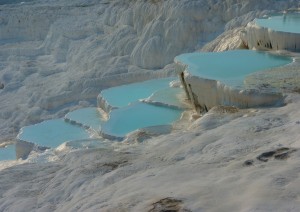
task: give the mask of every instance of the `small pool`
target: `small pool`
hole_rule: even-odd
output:
[[[158,79],[150,80],[142,82],[129,84],[110,88],[102,91],[100,94],[101,95],[103,99],[105,99],[110,106],[120,108],[120,107],[124,107],[130,104],[131,103],[138,101],[139,99],[143,99],[148,97],[155,92],[159,90],[164,88],[168,88],[170,82],[176,79],[177,78],[161,78],[163,79]]]
[[[175,58],[175,62],[189,66],[186,68],[191,75],[202,77],[200,78],[211,79],[221,81],[229,84],[230,85],[235,84],[239,85],[243,83],[243,79],[248,75],[252,73],[273,68],[274,67],[282,66],[292,62],[292,58],[281,56],[279,56],[265,52],[254,51],[250,50],[232,50],[234,51],[216,52],[200,52],[184,54],[180,55]]]
[[[110,114],[110,118],[107,122],[102,125],[101,131],[106,134],[118,137],[123,137],[127,134],[133,131],[138,129],[152,126],[163,125],[171,124],[180,118],[182,110],[173,109],[166,107],[162,107],[144,103],[139,102],[133,104],[129,106],[114,110]]]
[[[95,107],[91,107],[89,108],[84,108],[72,111],[67,114],[66,113],[65,119],[76,122],[76,123],[81,125],[87,127],[91,128],[97,131],[98,131],[102,123],[102,116],[98,109]]]
[[[6,147],[0,148],[0,161],[9,160],[16,160],[16,154],[15,145],[13,144],[11,145],[7,145]]]
[[[175,108],[179,108],[183,109],[187,108],[188,105],[183,103],[182,101],[185,99],[185,93],[183,89],[179,87],[174,87],[176,88],[171,87],[169,88],[167,88],[157,91],[154,93],[149,97],[144,100],[145,102],[152,103],[163,106],[167,106]]]
[[[279,14],[265,18],[255,19],[255,21],[257,25],[262,27],[269,28],[275,31],[285,32],[294,33],[300,33],[300,13],[285,13],[283,14]]]
[[[77,140],[82,139],[87,139],[90,137],[87,131],[81,127],[67,123],[62,119],[53,119],[55,120],[50,120],[39,123],[34,125],[23,127],[18,135],[18,139],[38,144],[38,145],[43,146],[54,148],[67,141]]]

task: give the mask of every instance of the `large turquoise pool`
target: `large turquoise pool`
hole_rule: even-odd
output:
[[[262,27],[269,28],[275,31],[287,32],[294,33],[300,33],[300,13],[286,13],[284,14],[280,14],[268,17],[269,18],[265,18],[255,19],[255,21],[257,25]]]
[[[100,94],[108,103],[110,105],[113,107],[117,107],[118,108],[127,106],[129,104],[148,97],[153,93],[159,90],[164,88],[168,88],[170,82],[176,79],[177,78],[164,78],[160,79],[150,80],[147,81],[136,83],[129,84],[116,87],[113,87],[102,91]]]
[[[23,127],[18,135],[18,139],[38,144],[38,145],[43,146],[54,148],[67,141],[77,140],[82,139],[87,139],[90,137],[87,131],[81,127],[70,124],[66,122],[62,119],[53,119],[55,120],[50,120],[39,123],[34,125]]]
[[[184,54],[180,55],[175,58],[175,62],[187,65],[188,72],[193,75],[198,76],[203,78],[216,80],[228,83],[233,83],[242,84],[244,77],[252,73],[273,68],[273,67],[282,66],[292,62],[292,58],[281,56],[279,56],[265,52],[254,51],[250,50],[232,50],[234,51],[216,52],[200,52]]]
[[[7,160],[16,160],[16,154],[15,145],[13,144],[11,145],[9,145],[3,148],[0,148],[0,161]]]
[[[115,136],[119,137],[123,137],[127,134],[133,131],[138,129],[152,126],[173,124],[172,123],[180,118],[182,110],[173,109],[166,107],[162,107],[138,102],[140,103],[135,103],[129,106],[114,110],[110,114],[110,118],[107,122],[102,125],[101,131],[106,134]]]

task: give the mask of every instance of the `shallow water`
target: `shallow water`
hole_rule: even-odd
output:
[[[255,19],[255,21],[259,26],[272,29],[272,30],[284,32],[296,33],[300,33],[300,13],[285,13],[287,14],[277,15],[271,16],[267,18]]]
[[[14,145],[9,145],[3,148],[0,148],[0,161],[7,160],[16,160],[16,156],[15,145],[13,144]]]
[[[179,55],[174,60],[183,64],[188,65],[188,71],[193,75],[208,79],[212,79],[228,83],[231,85],[239,85],[243,84],[243,79],[248,75],[255,72],[271,69],[271,68],[285,65],[292,62],[292,59],[288,57],[279,56],[263,52],[248,50],[233,50],[235,51],[215,52],[199,52]]]
[[[76,121],[75,122],[91,128],[98,131],[102,123],[102,118],[101,114],[97,108],[95,107],[91,107],[89,108],[84,108],[72,111],[72,112],[67,113],[65,117],[66,118],[72,121]]]
[[[145,99],[146,102],[154,103],[158,103],[160,105],[169,106],[177,108],[187,108],[187,105],[182,103],[182,99],[185,98],[185,94],[183,89],[178,87],[175,88],[171,87],[169,88],[163,89],[156,92],[152,94],[149,98]]]
[[[34,125],[23,127],[18,135],[18,139],[26,141],[35,143],[41,146],[44,146],[54,148],[58,146],[64,142],[69,141],[83,139],[88,139],[89,135],[87,131],[82,128],[78,126],[72,125],[66,122],[62,119],[53,119],[55,120],[50,120],[39,123]]]
[[[149,80],[147,81],[136,83],[129,84],[110,88],[102,91],[101,94],[102,96],[111,106],[120,108],[129,105],[129,104],[148,97],[155,92],[159,90],[164,88],[168,88],[170,82],[176,79],[177,78],[163,78],[161,79]]]
[[[110,119],[105,123],[103,125],[101,131],[107,134],[119,137],[123,137],[130,132],[138,129],[147,127],[151,126],[164,125],[170,124],[179,119],[183,110],[172,109],[167,107],[162,107],[148,104],[144,103],[136,103],[129,106],[114,110],[110,114]]]

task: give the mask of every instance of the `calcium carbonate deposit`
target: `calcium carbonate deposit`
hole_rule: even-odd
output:
[[[231,50],[233,51],[217,52],[201,52],[178,55],[175,59],[177,66],[178,74],[188,99],[190,99],[195,108],[198,112],[202,110],[206,111],[217,105],[236,106],[240,108],[245,108],[250,107],[279,105],[283,97],[282,94],[272,87],[268,89],[261,89],[256,86],[248,87],[244,85],[245,78],[260,72],[260,73],[273,68],[286,66],[292,64],[293,58],[284,56],[278,54],[247,50]]]
[[[103,129],[122,138],[122,143],[93,134],[98,125],[111,117],[98,108],[97,96],[106,89],[127,84],[168,77],[178,77],[174,58],[181,54],[198,51],[213,52],[251,47],[244,40],[248,22],[284,11],[299,11],[299,0],[50,0],[0,0],[0,191],[0,211],[135,211],[139,212],[178,211],[279,211],[300,211],[300,110],[300,94],[299,54],[288,51],[275,52],[292,58],[293,63],[245,77],[243,85],[263,90],[270,88],[279,90],[283,98],[280,106],[238,108],[231,105],[214,105],[201,115],[191,108],[192,103],[187,101],[177,102],[176,97],[184,98],[184,93],[178,91],[180,84],[175,81],[160,90],[153,90],[139,101],[131,105],[112,110],[111,123]],[[38,135],[37,143],[44,139],[50,142],[62,138],[51,148],[27,142],[17,142],[17,136],[21,129],[29,129],[39,123],[45,123],[43,130],[32,129],[29,136]],[[71,130],[49,139],[52,121],[63,124],[55,132],[63,132],[66,123],[83,131]],[[160,125],[136,127],[140,117]],[[156,116],[150,115],[156,106],[168,112],[157,111]],[[127,111],[136,109],[140,116],[131,116]],[[28,159],[12,160],[15,154]],[[65,139],[61,139],[75,135],[75,131],[81,135]],[[172,123],[174,117],[181,120]]]
[[[290,11],[283,11],[278,14],[271,14],[262,18],[258,18],[248,24],[246,28],[242,33],[242,37],[244,44],[251,48],[261,49],[266,50],[287,50],[296,52],[300,52],[300,25],[299,27],[300,14],[298,10],[292,10]]]

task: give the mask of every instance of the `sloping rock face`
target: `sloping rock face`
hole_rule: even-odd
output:
[[[232,30],[244,24],[255,17],[261,15],[266,8],[278,10],[287,9],[297,5],[298,1],[276,1],[275,5],[272,0],[208,0],[199,0],[195,1],[185,0],[146,1],[140,0],[135,1],[127,0],[100,1],[92,0],[58,0],[49,2],[45,0],[38,1],[1,1],[0,8],[0,80],[1,84],[0,97],[0,125],[1,139],[13,138],[21,127],[47,119],[61,117],[76,106],[94,106],[96,97],[101,90],[108,87],[154,78],[163,77],[174,73],[173,57],[181,53],[194,51],[213,39],[225,30]]]
[[[249,50],[232,50],[234,51],[216,52],[198,52],[179,55],[174,59],[181,83],[185,91],[187,97],[191,102],[197,112],[207,111],[213,107],[218,105],[233,106],[241,108],[245,108],[262,106],[281,105],[283,101],[283,94],[273,86],[258,86],[248,81],[245,85],[245,79],[253,75],[258,76],[260,73],[280,67],[285,68],[288,66],[294,66],[295,60],[290,57],[282,56],[268,53]]]
[[[206,79],[188,74],[187,72],[183,73],[183,77],[181,79],[183,85],[184,85],[188,99],[190,100],[195,110],[199,113],[206,112],[210,109],[217,105],[234,106],[241,108],[245,108],[261,106],[281,105],[283,101],[283,94],[276,92],[262,92],[257,89],[238,89],[222,83],[216,80]]]
[[[241,37],[245,46],[251,49],[266,50],[286,50],[296,52],[300,52],[300,32],[292,31],[279,31],[280,29],[258,25],[260,24],[254,21],[249,23],[245,29],[241,33]],[[294,28],[298,28],[299,22],[297,26],[296,24]]]

